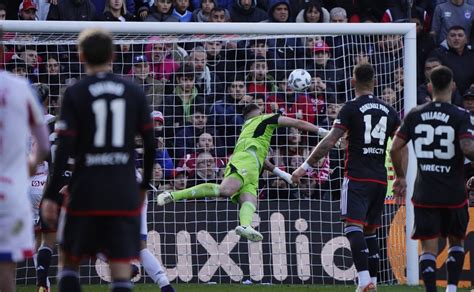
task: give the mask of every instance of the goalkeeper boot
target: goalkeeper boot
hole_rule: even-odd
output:
[[[256,242],[260,241],[263,239],[263,235],[254,229],[250,226],[237,226],[235,230],[236,234],[246,238],[251,241]]]
[[[377,291],[376,287],[373,283],[369,283],[367,286],[363,287],[358,286],[356,290],[356,292],[375,292]]]
[[[165,191],[158,195],[157,199],[157,203],[159,206],[163,206],[172,202],[174,202],[174,200],[172,194],[169,192]]]

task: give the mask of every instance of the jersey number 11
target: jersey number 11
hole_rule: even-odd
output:
[[[125,115],[125,99],[113,99],[108,105],[107,100],[103,99],[96,99],[92,104],[92,108],[95,116],[96,130],[94,137],[94,147],[104,147],[106,142],[106,136],[107,116],[109,112],[109,108],[112,115],[112,147],[123,147],[124,143]]]

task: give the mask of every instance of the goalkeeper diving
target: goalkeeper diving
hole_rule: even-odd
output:
[[[291,184],[291,175],[274,166],[266,158],[270,148],[270,143],[275,129],[279,127],[293,127],[303,131],[315,133],[322,137],[326,136],[328,131],[305,121],[282,116],[278,114],[263,114],[257,104],[249,104],[243,110],[242,114],[245,121],[234,151],[226,168],[223,181],[219,184],[207,183],[201,184],[184,190],[171,192],[164,192],[158,195],[157,202],[160,206],[185,199],[199,199],[209,197],[226,197],[231,198],[232,202],[241,204],[239,214],[240,226],[236,227],[235,232],[251,241],[262,241],[263,235],[251,227],[253,215],[256,211],[259,176],[263,168],[272,172]]]

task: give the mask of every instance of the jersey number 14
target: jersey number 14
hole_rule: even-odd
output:
[[[365,128],[364,137],[364,143],[366,144],[370,144],[372,143],[372,139],[378,139],[379,141],[379,145],[384,145],[386,137],[387,123],[387,116],[382,116],[377,124],[373,127],[372,124],[372,116],[370,115],[364,115]]]

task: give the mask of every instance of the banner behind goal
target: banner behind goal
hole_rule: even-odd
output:
[[[343,235],[339,214],[340,195],[345,155],[344,149],[334,148],[304,180],[299,187],[293,187],[267,173],[263,173],[260,180],[258,212],[253,223],[264,236],[263,243],[250,243],[240,239],[233,230],[238,225],[238,207],[226,200],[186,201],[162,208],[156,206],[155,195],[163,189],[171,190],[206,182],[219,182],[243,123],[240,113],[245,104],[256,103],[267,113],[277,113],[304,120],[329,129],[342,105],[355,96],[350,83],[353,67],[360,62],[369,62],[375,67],[377,82],[375,94],[395,108],[401,116],[415,104],[416,67],[413,24],[318,25],[232,24],[71,23],[51,22],[35,24],[4,22],[4,57],[7,69],[26,76],[34,83],[41,82],[50,87],[47,110],[57,115],[64,89],[83,77],[85,73],[78,60],[75,40],[81,28],[103,26],[115,32],[116,53],[111,70],[143,86],[153,110],[158,155],[154,189],[149,195],[148,218],[148,246],[164,265],[171,280],[181,282],[233,282],[313,284],[353,283],[356,273],[350,255],[349,244]],[[412,227],[405,219],[405,207],[399,209],[393,202],[389,183],[382,228],[378,234],[382,252],[379,281],[383,283],[406,282],[406,275],[412,275],[413,261],[406,263],[405,226]],[[272,142],[270,157],[274,163],[290,173],[304,160],[318,141],[315,136],[289,129],[279,129]],[[292,92],[287,85],[288,76],[295,69],[306,69],[312,77],[311,86],[304,92]],[[104,262],[91,262],[80,269],[83,282],[94,283],[108,280]],[[18,283],[34,283],[34,269],[31,261],[18,268]],[[387,158],[388,177],[393,180],[393,171]],[[150,281],[145,275],[136,281]],[[140,167],[140,153],[138,149],[138,167]],[[415,276],[409,282],[417,281],[417,271]]]

